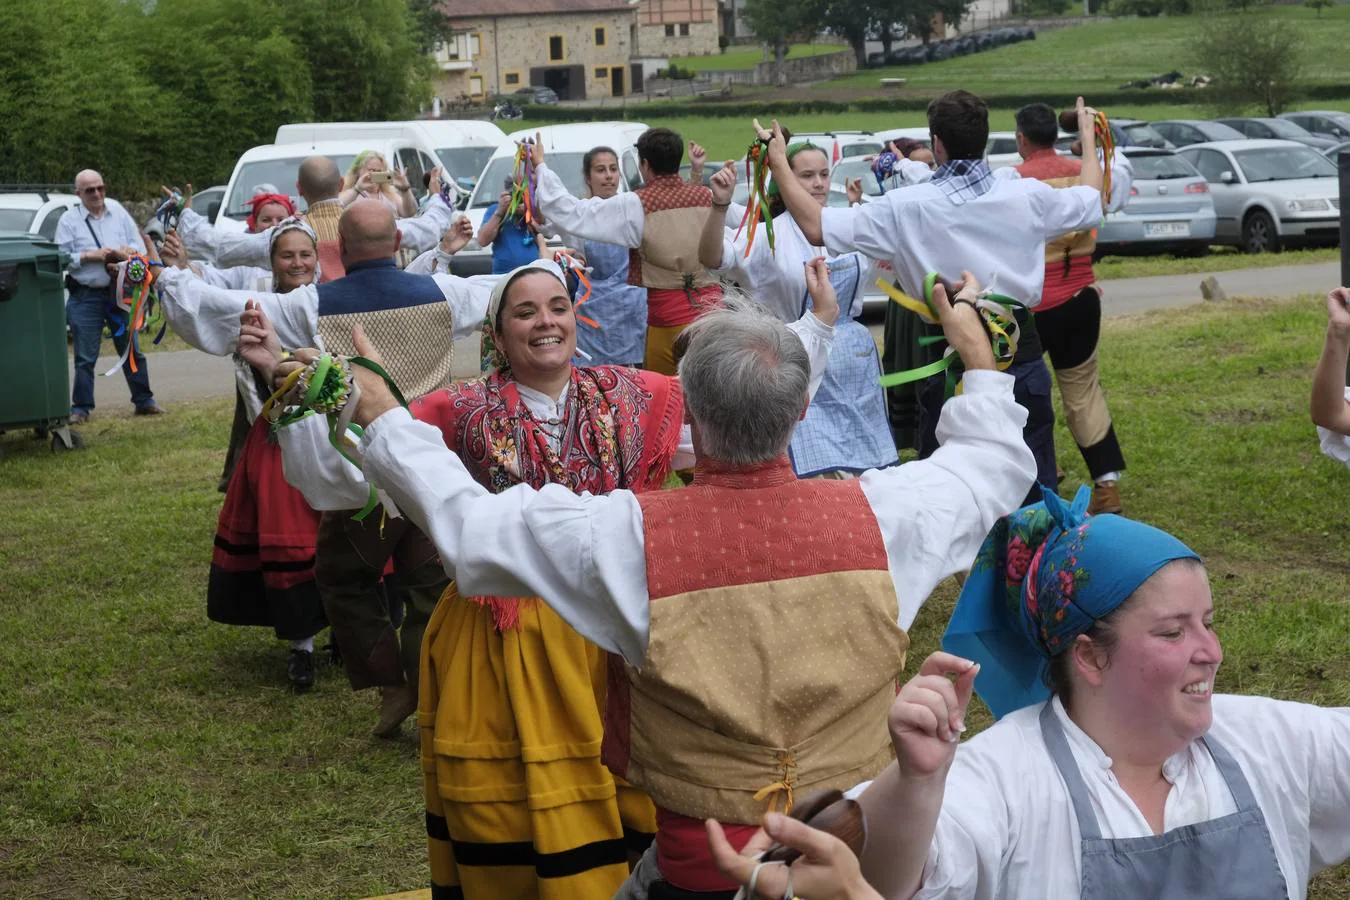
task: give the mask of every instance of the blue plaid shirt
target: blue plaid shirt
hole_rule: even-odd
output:
[[[976,199],[989,191],[994,186],[994,175],[984,159],[974,160],[963,159],[949,161],[938,168],[929,182],[940,188],[952,203],[959,206],[970,200]]]

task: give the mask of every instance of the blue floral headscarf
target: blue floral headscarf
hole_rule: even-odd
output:
[[[1112,514],[1088,516],[1089,489],[1084,486],[1071,504],[1047,489],[1044,501],[1024,508],[998,521],[983,544],[961,593],[942,642],[943,649],[982,664],[974,688],[997,718],[1050,697],[1044,678],[1051,658],[1069,648],[1078,635],[1088,632],[1096,621],[1122,605],[1142,583],[1169,562],[1200,557],[1174,536],[1148,525]]]

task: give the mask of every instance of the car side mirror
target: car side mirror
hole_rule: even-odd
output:
[[[1224,171],[1220,177],[1220,182],[1227,185],[1230,185],[1236,182],[1236,177],[1232,171]]]
[[[221,201],[213,201],[208,205],[206,217],[207,221],[214,223],[221,206]]]

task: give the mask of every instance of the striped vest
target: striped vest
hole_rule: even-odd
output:
[[[302,218],[313,228],[318,238],[317,250],[320,272],[320,282],[325,283],[343,277],[345,272],[338,245],[338,224],[342,211],[341,205],[336,199],[329,201],[320,201],[309,208]]]

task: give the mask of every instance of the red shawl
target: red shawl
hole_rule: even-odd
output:
[[[545,432],[523,401],[509,370],[499,370],[482,379],[458,383],[415,400],[410,408],[414,416],[441,429],[446,445],[457,453],[472,476],[494,494],[524,482],[537,490],[549,483],[563,484],[576,493],[605,494],[621,488],[639,492],[660,488],[670,471],[683,422],[683,397],[677,379],[651,372],[613,366],[573,367],[565,407],[560,452],[550,449]],[[474,598],[476,602],[491,604],[499,631],[513,627],[517,619],[517,598]]]

